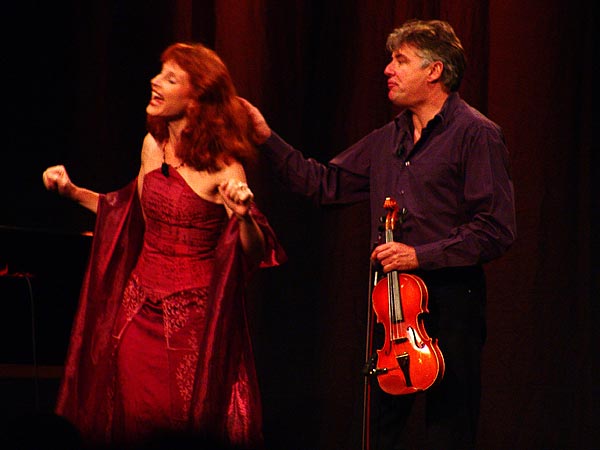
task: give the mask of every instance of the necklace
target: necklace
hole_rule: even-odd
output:
[[[169,165],[166,161],[166,147],[167,143],[165,143],[162,148],[163,154],[163,161],[161,166],[161,170],[162,174],[166,177],[169,177]],[[180,164],[170,166],[175,170],[177,170],[186,164],[183,160]]]

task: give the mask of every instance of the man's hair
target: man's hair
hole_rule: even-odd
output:
[[[409,45],[415,48],[418,55],[422,57],[425,65],[437,61],[442,62],[444,66],[440,81],[450,92],[458,91],[463,77],[466,65],[466,58],[464,50],[460,41],[453,29],[447,22],[439,20],[418,20],[414,19],[406,22],[401,26],[393,31],[388,37],[386,47],[392,53],[403,45]]]

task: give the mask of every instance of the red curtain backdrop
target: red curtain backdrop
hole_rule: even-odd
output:
[[[25,122],[32,133],[17,138],[10,134],[9,146],[22,156],[9,156],[18,170],[2,178],[3,209],[0,224],[89,230],[92,217],[42,191],[40,179],[43,168],[58,161],[68,164],[75,182],[103,191],[114,190],[136,174],[151,76],[158,70],[158,57],[163,47],[176,40],[196,40],[215,48],[229,66],[239,93],[260,107],[273,129],[309,156],[324,162],[376,127],[383,125],[396,113],[387,100],[383,70],[389,58],[384,45],[389,31],[408,18],[441,18],[451,22],[463,42],[470,62],[460,95],[503,127],[509,145],[517,206],[518,240],[505,256],[489,265],[488,338],[485,350],[482,411],[479,436],[480,449],[592,448],[599,441],[595,423],[598,390],[594,324],[598,318],[597,224],[598,158],[591,146],[592,13],[589,2],[491,0],[379,1],[182,0],[131,2],[67,2],[60,11],[49,5],[13,13],[27,25],[13,28],[13,41],[18,41],[11,61],[27,72],[28,96],[13,94],[20,111],[10,129]],[[365,329],[368,301],[368,209],[365,203],[342,208],[318,209],[281,189],[263,160],[249,171],[259,206],[266,212],[291,257],[287,266],[263,272],[253,283],[252,326],[264,405],[265,433],[269,449],[358,450],[361,442]],[[59,15],[52,26],[44,18],[50,13]],[[423,411],[416,409],[414,425]],[[422,431],[415,426],[415,441]]]

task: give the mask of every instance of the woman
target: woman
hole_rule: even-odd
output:
[[[199,44],[176,43],[162,52],[162,71],[151,80],[152,95],[146,109],[148,129],[141,151],[141,166],[137,180],[121,190],[104,195],[73,185],[63,165],[49,168],[42,174],[45,186],[97,213],[96,229],[66,362],[65,374],[58,397],[57,413],[71,420],[90,444],[139,444],[162,433],[184,432],[201,435],[223,444],[255,449],[262,445],[260,400],[243,304],[244,283],[252,268],[278,265],[286,258],[264,216],[255,208],[242,163],[253,157],[246,111],[240,103],[225,65],[213,51]]]

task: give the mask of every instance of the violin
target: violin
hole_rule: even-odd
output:
[[[423,324],[421,315],[428,312],[428,292],[424,281],[418,276],[394,270],[390,272],[375,285],[372,294],[373,309],[377,317],[377,322],[383,324],[385,340],[381,349],[377,350],[377,361],[376,368],[370,372],[377,376],[378,383],[383,391],[393,395],[405,395],[428,389],[443,378],[445,366],[443,356],[437,344],[437,340],[433,340],[428,336]],[[398,206],[395,200],[387,196],[383,205],[387,212],[385,223],[385,243],[394,241],[393,231],[398,221]]]

